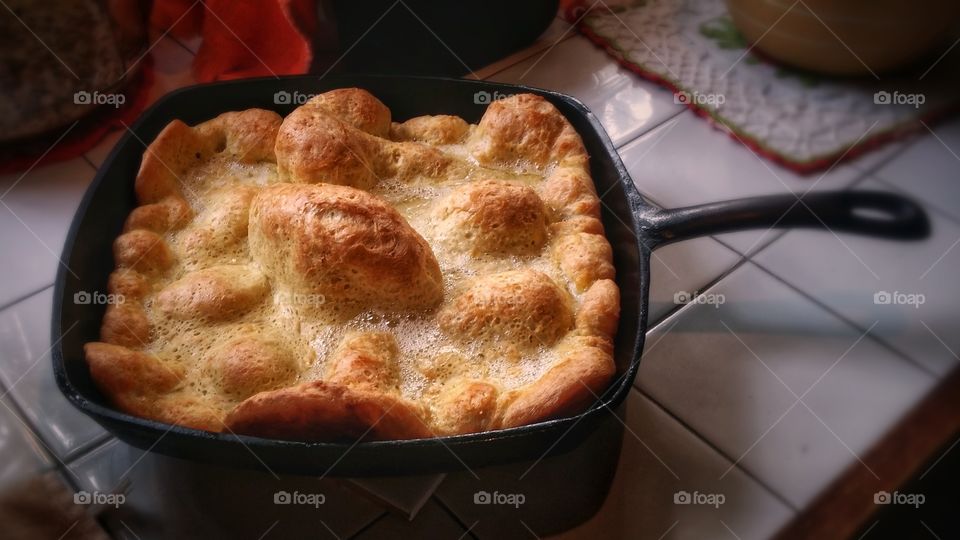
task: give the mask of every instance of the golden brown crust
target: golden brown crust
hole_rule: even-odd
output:
[[[423,414],[419,406],[392,394],[351,389],[345,386],[325,381],[314,381],[287,388],[258,394],[243,402],[226,417],[225,424],[234,433],[278,439],[315,441],[370,439],[407,439],[431,437],[432,432],[422,419]]]
[[[111,273],[108,278],[107,289],[108,294],[122,297],[124,301],[140,300],[150,292],[151,287],[150,283],[144,276],[133,270],[119,269]]]
[[[594,282],[582,296],[580,307],[576,315],[576,327],[580,333],[609,339],[616,333],[620,312],[620,299],[619,288],[611,279],[602,279]]]
[[[101,330],[101,339],[106,343],[135,348],[140,348],[151,342],[151,327],[147,316],[140,304],[124,303],[108,305],[103,318]]]
[[[491,103],[480,122],[471,144],[474,157],[482,164],[495,166],[511,165],[517,161],[526,162],[536,168],[541,169],[552,163],[567,166],[581,166],[586,163],[586,152],[578,135],[556,108],[542,97],[530,94],[520,94]]]
[[[229,318],[261,301],[270,289],[266,277],[256,268],[246,265],[222,265],[199,270],[188,274],[164,288],[156,297],[155,306],[162,312],[176,319],[196,319],[223,320]]]
[[[477,127],[453,116],[429,116],[392,124],[390,110],[369,93],[353,87],[320,94],[285,117],[258,109],[226,113],[192,128],[175,120],[149,146],[134,185],[140,206],[132,211],[113,247],[117,266],[106,287],[117,298],[104,315],[100,341],[84,348],[94,381],[117,407],[131,414],[201,429],[296,440],[407,439],[495,430],[577,413],[593,402],[614,374],[613,339],[619,319],[619,291],[583,144],[567,120],[545,98],[516,95],[491,104]]]
[[[438,264],[430,247],[396,210],[378,198],[358,189],[328,184],[310,185],[278,184],[263,189],[254,201],[250,218],[250,246],[252,255],[274,279],[297,291],[321,294],[326,298],[386,309],[417,309],[433,307],[442,299],[442,278]]]
[[[547,212],[542,200],[531,187],[519,183],[493,180],[480,180],[457,188],[443,201],[439,204],[435,213],[437,236],[453,250],[465,250],[475,256],[512,254],[517,255],[539,254],[548,239]]]
[[[188,203],[182,197],[172,195],[164,198],[158,202],[137,207],[131,213],[125,223],[124,232],[140,229],[146,230],[162,234],[183,227],[193,216],[193,212]]]
[[[569,235],[558,237],[554,243],[553,250],[553,255],[562,270],[574,283],[579,291],[583,291],[594,281],[604,279],[613,279],[615,272],[612,260],[612,249],[605,237],[595,234],[577,232]]]
[[[276,142],[276,152],[280,177],[285,181],[310,184],[322,182],[368,189],[376,183],[377,176],[374,170],[374,154],[376,150],[376,141],[366,134],[309,102],[286,117],[281,126]]]
[[[256,335],[244,335],[229,341],[211,353],[207,360],[207,366],[217,386],[224,392],[240,399],[244,399],[254,394],[287,386],[296,380],[300,367],[292,352],[288,350],[284,344],[278,340],[266,339]]]
[[[519,426],[576,413],[585,409],[593,403],[597,402],[616,369],[610,353],[600,348],[592,347],[583,347],[570,352],[539,379],[527,387],[508,398],[501,421],[502,428]]]
[[[496,420],[499,392],[497,388],[488,382],[473,380],[461,380],[449,384],[439,398],[434,423],[436,427],[437,434],[446,435],[480,432],[493,428]]]
[[[348,335],[340,345],[329,365],[326,378],[330,382],[352,387],[386,391],[397,390],[397,375],[396,358],[399,352],[396,341],[392,334],[385,332],[367,332]]]
[[[469,124],[460,117],[443,115],[423,116],[410,119],[402,123],[394,123],[390,132],[390,139],[398,141],[412,141],[435,145],[444,145],[460,143],[465,138],[469,130]]]
[[[122,234],[115,240],[113,248],[115,261],[118,267],[132,269],[144,274],[153,274],[161,272],[170,267],[173,262],[173,256],[163,238],[155,233],[145,230],[139,229]]]
[[[85,356],[92,377],[99,389],[115,403],[119,408],[128,413],[153,418],[157,417],[156,397],[172,390],[180,384],[183,378],[183,371],[174,365],[166,365],[156,357],[121,346],[97,342],[84,345]]]
[[[197,134],[217,151],[227,153],[240,163],[254,163],[260,161],[276,162],[275,141],[282,119],[276,112],[258,109],[251,109],[244,111],[224,113],[212,120],[199,125],[196,129]]]
[[[379,137],[386,137],[391,127],[391,112],[386,106],[370,93],[358,88],[345,88],[330,91],[314,97],[304,105],[308,108],[316,107],[339,119],[345,123],[363,132]]]
[[[539,271],[525,269],[504,272],[475,279],[464,291],[439,313],[438,322],[441,329],[459,340],[505,340],[514,345],[525,347],[549,347],[572,328],[573,322],[569,297],[550,277]]]

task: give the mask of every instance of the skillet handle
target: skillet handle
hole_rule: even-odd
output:
[[[794,194],[777,195],[738,199],[681,208],[659,210],[648,216],[647,225],[655,247],[690,238],[755,228],[790,228],[795,227],[820,228],[899,240],[923,239],[929,234],[930,226],[926,213],[919,205],[909,199],[888,192],[868,191],[838,192],[812,192],[803,196],[801,203]]]

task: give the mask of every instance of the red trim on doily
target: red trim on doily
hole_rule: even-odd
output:
[[[124,129],[123,124],[132,124],[148,104],[149,96],[154,80],[153,62],[149,56],[144,59],[136,78],[124,92],[127,102],[120,107],[112,110],[106,106],[102,106],[85,117],[61,140],[51,148],[54,143],[64,132],[68,126],[63,126],[54,132],[26,142],[9,145],[0,151],[0,174],[21,172],[40,165],[69,160],[82,155],[95,146],[111,132],[118,129]]]
[[[742,132],[738,133],[730,126],[718,121],[709,110],[689,102],[684,105],[705,120],[716,129],[725,133],[731,138],[749,148],[757,154],[786,168],[803,175],[808,175],[828,169],[838,163],[845,162],[875,150],[889,142],[923,131],[924,123],[931,124],[960,111],[960,103],[921,115],[896,126],[891,129],[865,139],[851,147],[840,148],[834,152],[821,157],[806,161],[794,160],[763,145],[761,141]],[[595,33],[582,19],[586,9],[583,1],[575,0],[566,4],[564,8],[564,16],[570,23],[576,23],[577,29],[622,66],[639,76],[667,88],[675,94],[688,91],[677,86],[671,81],[653,72],[645,70],[640,66],[629,61],[620,54],[609,40]]]

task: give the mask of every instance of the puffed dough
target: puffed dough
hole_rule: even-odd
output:
[[[363,436],[369,439],[410,439],[431,437],[433,433],[423,419],[426,415],[421,406],[393,394],[351,388],[321,380],[317,380],[274,391],[260,393],[244,401],[226,416],[225,423],[232,432],[274,439],[314,441],[356,440]]]
[[[435,233],[439,240],[455,250],[465,250],[475,256],[511,254],[516,255],[539,254],[547,240],[547,214],[542,200],[531,187],[513,182],[493,180],[482,180],[466,184],[453,191],[445,200],[441,201],[434,213]]]
[[[578,291],[582,291],[595,281],[602,279],[613,279],[615,272],[612,260],[612,250],[608,241],[602,235],[578,232],[573,234],[558,237],[552,248],[553,257],[567,276],[572,280]]]
[[[316,108],[321,109],[345,123],[363,132],[379,137],[386,137],[391,127],[391,112],[384,104],[370,93],[358,88],[345,88],[330,91],[313,97],[301,108]]]
[[[257,109],[225,113],[193,129],[177,119],[164,128],[146,150],[135,183],[135,190],[140,205],[155,203],[172,196],[183,199],[183,180],[188,169],[202,163],[215,154],[226,152],[239,162],[274,161],[275,156],[272,143],[275,139],[280,125],[280,117],[274,112]]]
[[[174,389],[183,381],[184,373],[178,366],[165,364],[159,359],[151,355],[122,346],[104,343],[87,343],[84,347],[85,356],[93,379],[100,390],[123,411],[134,414],[156,418],[157,413],[156,402],[157,397]]]
[[[124,302],[107,306],[102,323],[101,332],[101,339],[106,343],[135,348],[143,347],[151,341],[151,325],[145,312],[141,306],[134,302],[127,302],[125,297]]]
[[[378,181],[373,157],[377,150],[376,139],[342,121],[311,101],[298,108],[283,120],[276,142],[276,153],[278,161],[278,170],[281,180],[297,183],[328,183],[368,189]]]
[[[173,256],[163,238],[154,232],[138,229],[120,235],[115,241],[113,247],[114,257],[118,267],[132,269],[145,274],[155,274],[167,269],[173,264]]]
[[[327,380],[347,386],[375,390],[396,390],[398,381],[396,361],[398,350],[396,341],[392,334],[384,332],[364,332],[348,334],[336,351],[327,370]]]
[[[499,391],[496,387],[485,381],[462,379],[451,383],[447,387],[439,397],[434,417],[434,423],[438,434],[451,435],[484,431],[492,428],[496,419]]]
[[[124,301],[140,300],[151,291],[151,284],[144,276],[134,270],[124,269],[118,269],[111,273],[108,279],[107,288],[108,294],[122,297]]]
[[[260,271],[250,265],[222,265],[199,270],[188,274],[164,288],[156,297],[156,307],[162,312],[176,319],[196,319],[221,320],[230,318],[247,309],[263,299],[269,290],[267,279]]]
[[[586,162],[586,153],[581,140],[573,128],[552,104],[542,97],[531,94],[520,94],[492,102],[484,114],[470,143],[473,155],[481,164],[492,166],[516,166],[517,162],[528,163],[535,169],[542,169],[552,163],[582,167]]]
[[[443,296],[442,278],[438,264],[430,247],[393,207],[364,191],[348,187],[327,184],[309,185],[277,184],[263,189],[253,202],[250,218],[250,253],[272,279],[283,283],[297,291],[321,294],[328,300],[347,301],[388,310],[413,310],[433,307],[439,303]]]
[[[287,386],[296,380],[300,370],[298,363],[292,352],[280,341],[273,339],[265,339],[256,335],[244,335],[233,339],[211,352],[208,357],[207,366],[217,386],[226,393],[237,398],[244,399],[254,394]]]
[[[547,275],[536,270],[525,269],[508,271],[475,279],[467,288],[438,314],[438,323],[444,331],[460,340],[485,340],[489,341],[506,340],[512,344],[527,347],[549,347],[572,328],[574,322],[568,295]]]
[[[139,206],[132,211],[125,223],[124,232],[140,229],[146,230],[161,234],[183,227],[193,216],[193,212],[187,201],[177,195],[170,195],[155,203]]]
[[[424,116],[394,123],[389,108],[363,89],[347,88],[317,95],[285,117],[260,109],[226,113],[192,127],[177,120],[165,127],[147,148],[133,186],[139,205],[130,213],[112,247],[116,265],[105,290],[114,297],[103,317],[99,342],[85,344],[85,357],[96,386],[121,412],[203,430],[300,441],[342,441],[427,438],[502,429],[580,413],[596,401],[615,374],[613,339],[619,322],[620,296],[584,145],[570,123],[547,99],[527,93],[492,102],[477,126],[451,115]]]
[[[600,397],[609,381],[616,371],[616,367],[609,352],[597,347],[583,347],[570,352],[558,363],[551,368],[539,379],[508,397],[501,421],[501,427],[513,427],[564,416],[584,410],[593,403],[598,402]]]
[[[576,314],[576,327],[582,334],[602,337],[608,339],[616,333],[620,311],[620,299],[619,288],[611,279],[601,279],[594,282],[582,296],[579,309]]]
[[[394,123],[390,132],[390,139],[397,141],[412,141],[435,145],[446,145],[459,143],[465,138],[469,131],[469,124],[459,117],[446,115],[437,115],[435,116],[423,116],[410,119],[402,123]]]

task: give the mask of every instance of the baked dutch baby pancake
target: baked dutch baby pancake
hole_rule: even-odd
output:
[[[129,414],[193,428],[291,440],[411,439],[497,430],[579,413],[599,398],[614,375],[613,340],[619,318],[619,290],[583,143],[571,125],[546,99],[526,93],[493,102],[476,126],[454,116],[423,116],[396,123],[385,105],[364,90],[349,87],[317,95],[285,117],[260,109],[226,113],[193,127],[173,120],[146,149],[134,186],[138,203],[113,246],[116,267],[108,280],[108,292],[123,301],[107,306],[99,341],[85,344],[85,357],[95,383],[115,407]]]

